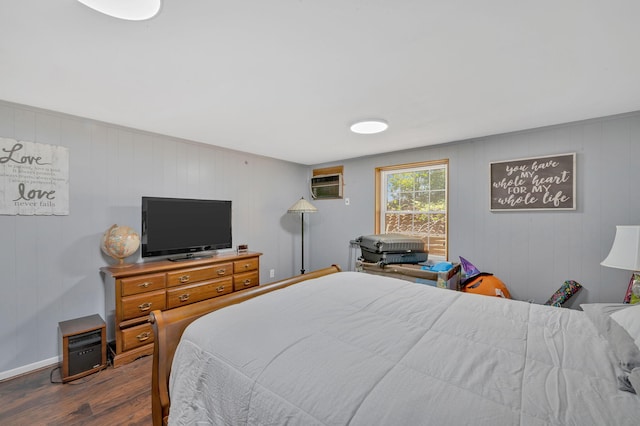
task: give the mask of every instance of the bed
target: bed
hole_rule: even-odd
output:
[[[187,425],[197,424],[384,425],[452,424],[467,425],[640,425],[640,397],[633,392],[640,387],[640,350],[632,335],[636,323],[640,325],[640,307],[592,304],[580,311],[440,289],[396,279],[356,272],[342,272],[335,266],[290,279],[169,311],[152,313],[155,341],[152,397],[154,424]],[[620,313],[631,312],[626,325],[611,319]]]

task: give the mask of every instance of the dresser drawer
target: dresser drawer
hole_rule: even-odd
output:
[[[127,351],[138,347],[147,344],[154,342],[154,335],[152,329],[151,323],[144,323],[144,324],[132,327],[122,330],[123,350]]]
[[[201,267],[185,269],[167,273],[167,286],[175,286],[187,284],[232,275],[233,271],[233,265],[230,261],[229,263],[224,263]]]
[[[258,269],[259,262],[259,258],[249,258],[242,260],[233,262],[234,266],[234,273],[239,273],[256,270]]]
[[[219,279],[201,282],[199,283],[172,288],[167,290],[167,308],[170,309],[181,306],[230,293],[233,291],[233,281],[231,277]]]
[[[122,319],[125,320],[139,317],[147,315],[152,311],[158,309],[160,310],[165,309],[165,290],[155,290],[157,291],[143,293],[138,295],[128,296],[122,298]]]
[[[126,296],[162,289],[165,287],[165,274],[161,273],[159,274],[145,275],[129,278],[125,278],[121,280],[121,286],[122,296]]]
[[[259,273],[260,272],[256,271],[251,272],[239,274],[234,275],[233,281],[234,283],[234,291],[241,290],[259,285]]]

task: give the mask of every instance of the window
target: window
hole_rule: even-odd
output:
[[[420,237],[424,240],[431,259],[447,260],[448,188],[448,160],[434,161],[376,168],[376,210],[375,233],[398,233]]]

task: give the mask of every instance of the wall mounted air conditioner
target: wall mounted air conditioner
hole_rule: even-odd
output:
[[[311,193],[313,199],[338,199],[343,197],[343,182],[342,173],[336,174],[315,175],[311,179]]]

